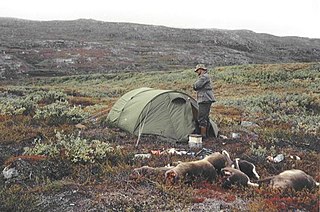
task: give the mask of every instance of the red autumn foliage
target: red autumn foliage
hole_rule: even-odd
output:
[[[41,155],[18,155],[20,156],[15,156],[11,157],[4,162],[5,165],[7,166],[11,164],[17,160],[23,159],[21,160],[28,160],[26,161],[33,163],[31,162],[35,162],[45,160],[47,159],[47,156]]]

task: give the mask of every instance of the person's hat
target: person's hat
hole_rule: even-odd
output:
[[[204,64],[198,64],[197,66],[196,64],[195,72],[199,69],[207,70],[207,69]]]

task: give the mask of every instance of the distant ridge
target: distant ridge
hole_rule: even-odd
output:
[[[293,36],[287,37],[280,37],[268,34],[258,33],[248,30],[195,29],[183,29],[141,24],[106,22],[89,19],[81,19],[69,21],[34,21],[12,18],[0,18],[0,78],[5,79],[23,76],[44,76],[126,71],[142,71],[169,70],[187,68],[191,68],[197,63],[204,63],[210,68],[217,66],[248,64],[307,62],[320,62],[320,39],[313,39]]]

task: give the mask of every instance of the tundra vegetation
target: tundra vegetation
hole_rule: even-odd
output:
[[[195,210],[200,209],[238,211],[288,211],[297,209],[303,211],[319,211],[319,190],[282,194],[265,186],[257,188],[245,188],[233,187],[227,190],[222,188],[220,179],[215,183],[198,182],[191,185],[180,184],[166,185],[162,176],[130,178],[133,169],[146,165],[154,167],[164,166],[175,161],[189,161],[197,159],[187,155],[153,155],[149,158],[135,158],[135,154],[172,148],[188,150],[188,145],[183,143],[168,143],[165,139],[152,136],[143,136],[137,148],[135,145],[137,138],[110,125],[106,120],[109,111],[118,98],[130,90],[142,87],[179,90],[195,97],[191,86],[196,77],[192,69],[170,71],[98,74],[52,77],[40,77],[14,81],[2,81],[0,87],[0,161],[1,169],[15,165],[21,168],[17,176],[7,180],[0,176],[0,211],[141,211],[164,210]],[[222,137],[213,138],[203,143],[203,147],[216,151],[227,150],[232,158],[238,157],[254,163],[261,178],[275,175],[287,169],[301,169],[313,177],[316,181],[320,182],[320,92],[320,63],[290,63],[217,67],[209,71],[212,77],[217,102],[213,104],[210,116],[218,124]],[[283,154],[285,159],[278,163],[270,162],[267,157],[274,157],[279,154]],[[230,136],[234,131],[241,136],[235,139]]]

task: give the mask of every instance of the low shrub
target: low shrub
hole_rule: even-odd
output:
[[[86,112],[84,112],[80,106],[70,106],[67,101],[57,101],[57,102],[50,104],[36,110],[35,113],[34,117],[36,120],[43,121],[50,125],[69,124],[73,124],[78,123],[84,120],[88,115]]]
[[[104,142],[97,140],[88,140],[84,138],[81,138],[80,133],[76,135],[70,134],[69,136],[59,132],[56,132],[56,138],[54,141],[44,142],[39,138],[34,140],[34,147],[30,148],[25,148],[24,154],[29,155],[45,155],[51,157],[61,157],[66,158],[71,161],[75,163],[93,163],[113,158],[122,157],[121,147],[112,147],[108,142]]]
[[[271,146],[268,150],[267,147],[263,147],[260,145],[257,146],[256,143],[252,142],[251,145],[250,149],[252,154],[253,155],[254,155],[261,158],[266,158],[266,156],[270,155],[274,155],[276,151],[275,152],[275,147],[273,146]]]
[[[32,113],[35,111],[36,105],[32,100],[24,98],[10,99],[1,99],[0,102],[0,114],[3,115],[27,115]]]

